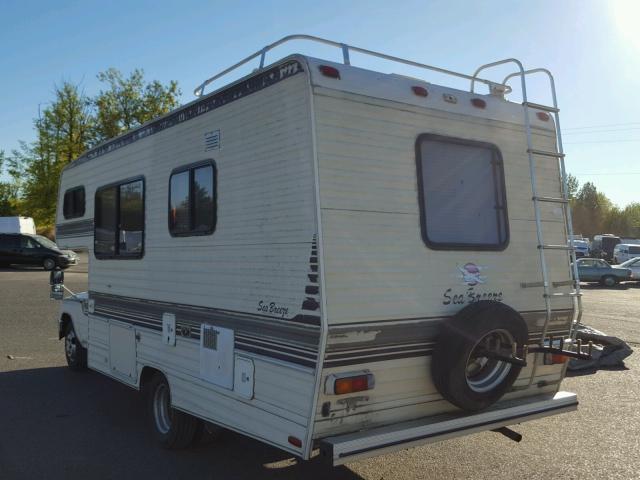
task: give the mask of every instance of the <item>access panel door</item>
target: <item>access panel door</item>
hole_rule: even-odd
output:
[[[109,325],[109,340],[110,364],[111,374],[119,378],[128,383],[136,383],[136,349],[135,330],[133,326],[112,321]]]

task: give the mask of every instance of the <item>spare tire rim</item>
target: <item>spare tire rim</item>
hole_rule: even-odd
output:
[[[513,336],[506,330],[500,329],[489,332],[476,343],[468,357],[465,371],[467,384],[472,391],[479,393],[483,393],[491,391],[502,383],[510,371],[512,366],[511,363],[485,356],[487,350],[496,350],[500,352],[511,351],[511,346],[514,342]]]
[[[156,428],[162,434],[167,434],[171,427],[171,421],[169,393],[169,388],[166,384],[162,383],[155,390],[153,398],[153,412]]]

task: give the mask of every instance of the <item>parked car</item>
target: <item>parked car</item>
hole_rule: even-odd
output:
[[[632,273],[631,274],[631,279],[634,280],[640,281],[640,257],[636,257],[628,260],[619,265],[615,265],[614,267],[619,268],[623,268],[630,269]]]
[[[613,259],[614,263],[619,264],[623,263],[633,258],[640,257],[640,245],[624,243],[620,243],[614,247],[613,254]]]
[[[628,268],[613,267],[604,260],[593,258],[581,258],[576,261],[578,270],[580,281],[585,282],[597,282],[608,287],[614,286],[621,281],[626,281],[631,279],[632,271]]]
[[[573,239],[572,244],[575,250],[576,258],[589,257],[589,245],[587,241],[583,239]]]
[[[18,233],[12,234],[6,234],[2,233],[0,236],[0,266],[6,266],[11,264],[30,265],[40,265],[46,270],[51,270],[57,267],[64,268],[77,264],[78,258],[75,252],[68,250],[62,250],[53,242],[45,237],[39,235],[23,234]]]

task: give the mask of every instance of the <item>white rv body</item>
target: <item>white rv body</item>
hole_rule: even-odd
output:
[[[522,106],[495,96],[480,95],[294,54],[85,154],[62,172],[56,236],[60,247],[89,249],[89,295],[62,302],[61,331],[72,321],[81,344],[88,349],[88,367],[139,389],[151,371],[161,371],[170,383],[172,407],[282,448],[306,459],[320,443],[335,464],[381,452],[519,422],[576,408],[577,402],[573,394],[557,394],[564,372],[563,365],[543,365],[542,356],[532,354],[510,392],[486,413],[466,415],[441,397],[430,378],[430,363],[439,325],[466,305],[482,298],[502,302],[519,311],[527,323],[531,345],[542,341],[546,312],[540,286],[529,286],[541,279]],[[416,168],[416,140],[425,133],[491,143],[499,149],[503,157],[509,232],[508,244],[501,250],[431,250],[422,240]],[[94,254],[94,199],[98,188],[129,179],[144,179],[144,254],[138,259],[98,259]],[[213,162],[216,170],[217,221],[212,235],[173,237],[168,230],[168,181],[175,168],[203,161]],[[347,396],[332,394],[327,379],[362,370],[375,377],[375,388]],[[569,336],[574,310],[571,298],[556,299],[546,335]],[[536,168],[540,195],[560,196],[561,186],[558,162],[542,159]],[[541,207],[548,243],[567,243],[562,213],[553,204]],[[555,124],[531,113],[532,142],[541,150],[555,149]],[[65,220],[61,203],[66,190],[84,186],[86,205],[83,216]],[[566,251],[548,252],[549,273],[556,279],[570,280]],[[470,263],[482,270],[473,284],[461,269]],[[322,75],[320,65],[339,69],[339,79]],[[215,330],[218,350],[207,349],[205,337]],[[415,95],[414,85],[428,89],[428,97]],[[473,107],[472,99],[482,99],[486,107]]]
[[[33,218],[21,216],[14,216],[12,217],[0,217],[0,233],[19,233],[36,235],[36,227]]]

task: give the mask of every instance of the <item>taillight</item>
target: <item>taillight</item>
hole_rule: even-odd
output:
[[[318,67],[321,73],[325,76],[336,79],[340,79],[340,74],[338,69],[334,67],[326,65],[321,65]]]
[[[325,385],[325,393],[329,394],[340,395],[364,391],[370,390],[374,388],[375,382],[373,374],[366,372],[353,372],[355,373],[337,374],[332,374],[328,376]]]
[[[547,353],[545,354],[544,363],[546,365],[562,364],[567,361],[569,357],[559,354],[551,354]]]

